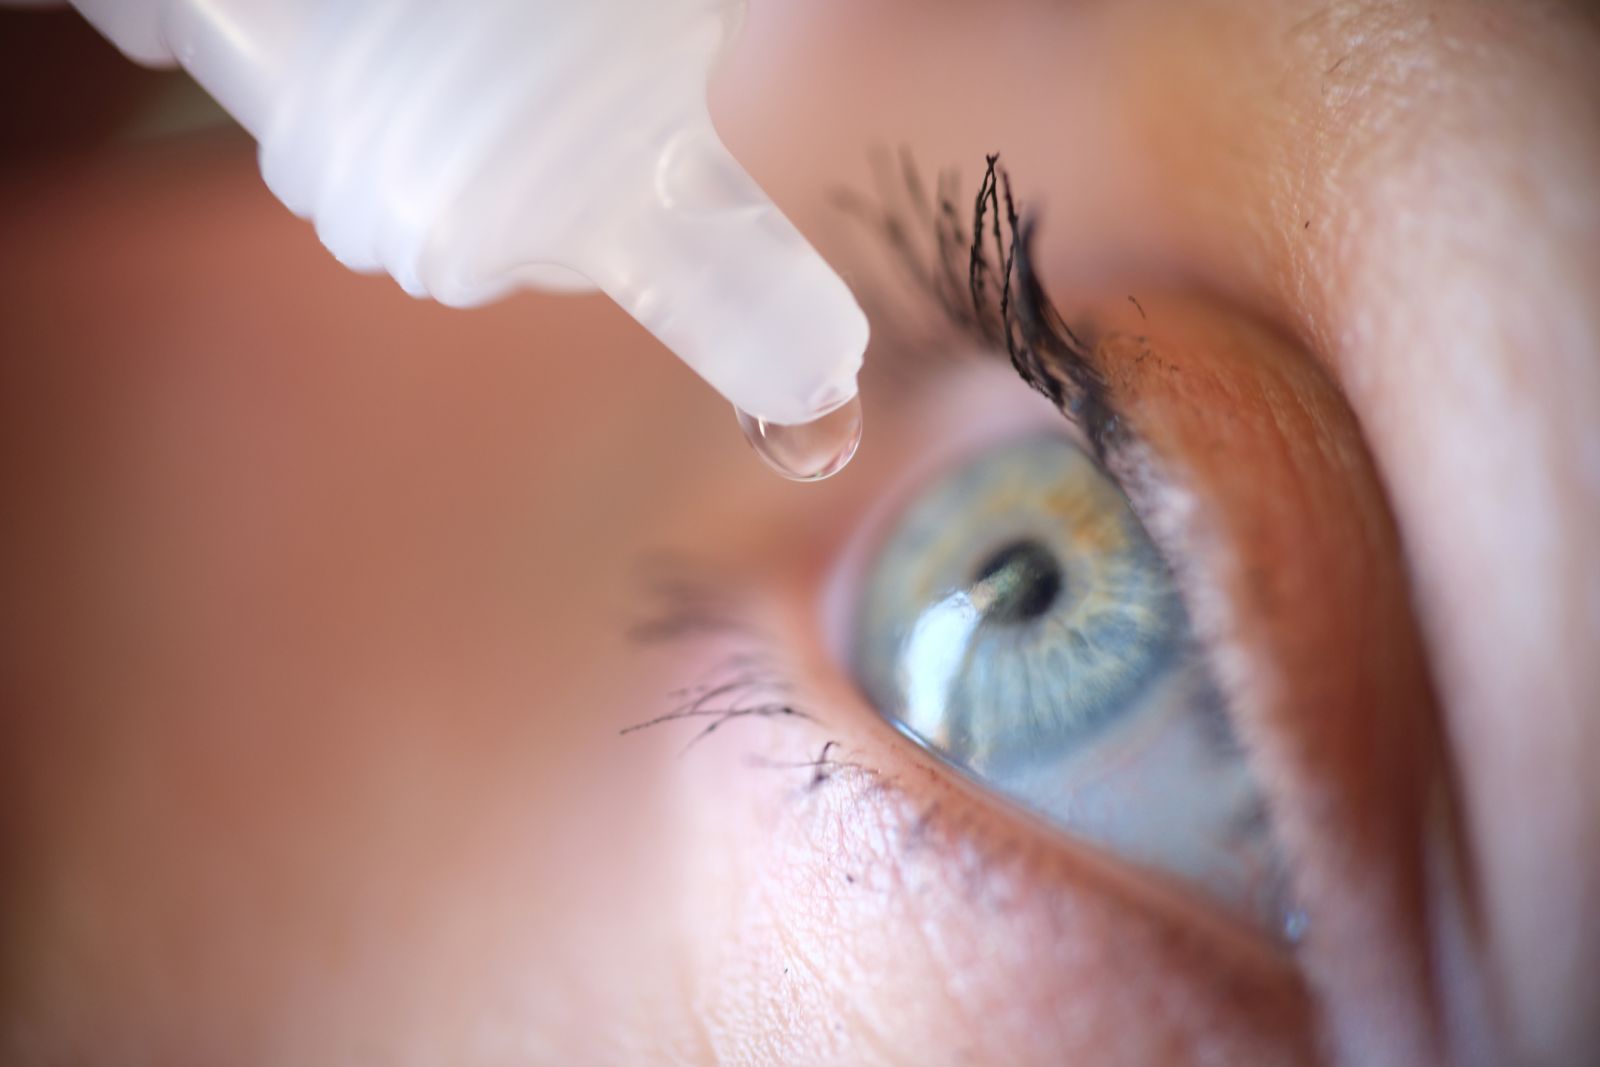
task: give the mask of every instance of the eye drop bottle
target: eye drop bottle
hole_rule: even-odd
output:
[[[147,65],[181,65],[256,138],[266,184],[295,213],[310,220],[333,255],[355,270],[390,274],[407,292],[459,307],[487,302],[520,287],[604,291],[733,404],[758,451],[791,477],[821,477],[841,467],[860,433],[855,380],[868,334],[865,317],[844,284],[725,149],[710,122],[705,95],[711,69],[742,17],[743,0],[73,0],[74,6],[131,58]]]

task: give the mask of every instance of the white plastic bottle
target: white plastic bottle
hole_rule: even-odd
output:
[[[267,185],[293,212],[312,220],[328,249],[354,270],[388,272],[409,292],[460,307],[486,302],[520,286],[605,291],[738,408],[757,448],[790,476],[822,476],[855,418],[855,379],[868,333],[865,318],[844,284],[727,152],[710,124],[705,98],[710,69],[743,12],[743,0],[73,0],[74,6],[131,58],[150,65],[180,64],[256,137]]]

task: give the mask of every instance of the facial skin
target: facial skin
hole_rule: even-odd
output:
[[[880,258],[825,205],[829,188],[866,185],[869,147],[902,142],[930,168],[960,164],[971,192],[984,151],[1001,150],[1025,201],[1042,209],[1038,263],[1064,313],[1095,326],[1100,360],[1157,476],[1130,486],[1213,648],[1312,921],[1293,954],[1222,918],[1203,900],[1067,840],[949,774],[877,719],[838,666],[835,602],[872,515],[948,455],[1039,404],[995,375],[939,366],[869,379],[863,453],[838,480],[799,488],[770,476],[742,446],[725,406],[603,300],[532,295],[465,313],[409,301],[388,281],[350,276],[260,187],[250,146],[236,136],[69,160],[0,177],[0,352],[0,667],[1,1057],[9,1062],[896,1063],[1579,1063],[1600,1039],[1600,790],[1588,761],[1600,748],[1600,432],[1600,206],[1600,38],[1577,5],[866,4],[755,4],[713,100],[730,147],[864,292],[882,276]],[[671,708],[670,689],[709,679],[748,639],[720,633],[642,648],[627,630],[655,610],[635,563],[677,549],[736,594],[811,720],[739,720],[682,753],[694,726],[618,732]]]

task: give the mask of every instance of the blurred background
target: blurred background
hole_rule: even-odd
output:
[[[93,149],[110,142],[144,139],[231,124],[231,120],[181,71],[151,71],[131,63],[74,11],[65,7],[17,8],[0,7],[0,91],[11,104],[0,110],[0,166],[14,165],[35,158]]]

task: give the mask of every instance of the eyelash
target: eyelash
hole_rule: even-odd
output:
[[[786,672],[776,669],[771,651],[773,642],[753,621],[748,610],[732,590],[687,558],[664,556],[639,564],[639,585],[648,611],[628,629],[628,637],[638,647],[674,645],[687,640],[723,640],[734,645],[699,681],[668,693],[675,706],[666,712],[621,729],[621,736],[673,722],[707,720],[685,747],[685,752],[727,723],[747,717],[815,719],[811,714],[796,707],[792,701],[793,685]]]
[[[666,694],[674,705],[667,711],[620,729],[619,737],[681,722],[703,723],[679,750],[680,757],[729,723],[752,718],[825,726],[819,715],[797,703],[792,672],[780,660],[777,641],[754,621],[750,606],[739,598],[738,590],[689,557],[661,556],[639,563],[638,583],[647,609],[628,631],[629,639],[640,648],[675,646],[687,641],[723,641],[732,647],[694,682]],[[808,772],[805,791],[814,791],[845,771],[863,781],[882,784],[880,771],[850,757],[838,739],[823,739],[813,759],[778,760],[752,755],[748,764],[766,770]]]
[[[848,189],[835,193],[834,204],[878,234],[914,287],[959,335],[978,342],[981,350],[1003,354],[1027,385],[1048,399],[1081,430],[1102,468],[1132,443],[1109,400],[1107,382],[1091,360],[1092,349],[1063,318],[1045,293],[1031,254],[1037,219],[1018,212],[1009,174],[996,154],[986,155],[984,173],[973,202],[970,225],[963,225],[956,200],[958,183],[954,171],[941,172],[931,197],[912,156],[902,151],[896,172],[885,156],[875,159],[876,201]],[[934,264],[925,263],[928,251],[911,238],[911,220],[932,231]]]

